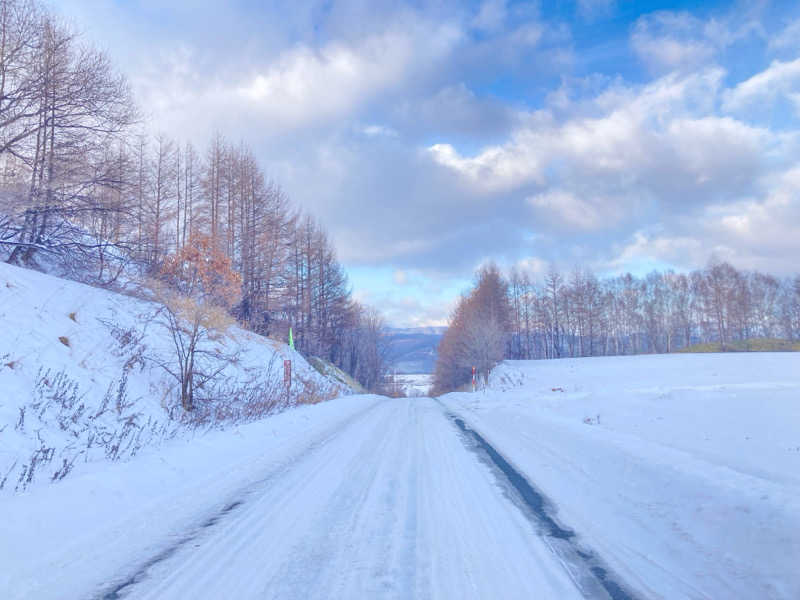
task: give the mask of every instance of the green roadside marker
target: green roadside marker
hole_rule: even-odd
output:
[[[292,329],[290,326],[289,331],[289,344],[290,348],[294,350],[294,345]]]

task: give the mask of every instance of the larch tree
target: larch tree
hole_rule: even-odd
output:
[[[513,312],[509,298],[508,285],[496,265],[490,264],[477,271],[475,285],[470,294],[461,298],[440,343],[434,377],[434,391],[440,393],[456,389],[470,380],[472,367],[486,382],[492,368],[505,357],[509,355]]]
[[[24,54],[5,56],[12,64],[3,65],[5,80],[0,85],[21,86],[12,91],[12,100],[0,102],[0,113],[5,112],[10,120],[0,155],[7,154],[15,158],[28,183],[26,193],[12,217],[13,238],[4,241],[13,247],[9,262],[30,262],[37,251],[53,252],[69,248],[83,249],[108,243],[102,240],[87,243],[78,230],[87,231],[98,213],[119,210],[119,206],[104,204],[104,189],[121,189],[118,155],[109,149],[117,148],[136,118],[136,111],[125,79],[116,73],[106,55],[90,47],[80,45],[73,31],[33,3],[4,0],[0,4],[0,19],[4,20],[6,29],[30,36]],[[30,14],[41,15],[32,26]],[[25,101],[14,97],[17,92],[25,96]]]

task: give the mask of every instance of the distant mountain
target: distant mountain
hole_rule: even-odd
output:
[[[389,332],[393,334],[410,335],[417,335],[421,334],[428,335],[436,335],[441,336],[446,331],[447,327],[443,326],[432,326],[428,327],[400,328],[388,328]]]
[[[420,327],[418,328],[389,328],[388,332],[389,342],[389,348],[388,359],[391,369],[403,374],[422,373],[433,373],[436,359],[438,346],[446,327]]]

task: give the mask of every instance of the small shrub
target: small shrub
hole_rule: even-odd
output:
[[[19,360],[10,360],[10,354],[6,354],[0,356],[0,365],[8,368],[14,370],[19,363]]]
[[[21,471],[14,492],[25,491],[33,481],[36,470],[40,465],[42,466],[52,461],[52,459],[56,448],[47,448],[44,444],[40,437],[40,447],[33,452],[28,463],[24,465]]]
[[[337,395],[335,392],[323,390],[315,381],[301,381],[303,388],[296,400],[297,404],[315,404],[329,400],[333,398]]]
[[[69,318],[73,321],[77,323],[76,314],[76,312],[70,312],[68,315]]]
[[[77,457],[77,455],[70,460],[64,458],[63,461],[62,466],[57,469],[53,474],[50,481],[58,481],[65,478],[71,470]]]
[[[20,456],[4,473],[0,471],[0,490],[10,486],[14,492],[26,491],[42,471],[48,470],[47,477],[52,482],[60,481],[72,473],[77,461],[87,462],[101,456],[114,461],[135,457],[142,447],[159,443],[176,435],[178,430],[176,425],[149,418],[145,424],[142,414],[135,411],[135,401],[128,398],[127,387],[127,370],[123,371],[121,378],[110,383],[99,408],[89,411],[88,392],[81,392],[77,381],[69,377],[65,371],[54,372],[41,367],[36,379],[32,402],[20,408],[15,429],[23,433],[37,432],[38,445],[28,457]],[[66,443],[42,439],[41,434],[55,427],[68,434]],[[5,486],[9,481],[17,485]],[[46,469],[50,463],[54,467]]]
[[[70,347],[70,341],[68,337],[64,336],[59,336],[59,340],[64,346],[69,347]]]
[[[134,354],[141,354],[144,349],[142,342],[145,335],[144,330],[140,331],[133,327],[126,328],[110,320],[98,319],[98,321],[106,327],[111,335],[118,343],[118,347],[111,350],[117,357],[130,352]],[[145,318],[144,314],[141,318]]]
[[[14,470],[18,463],[17,459],[14,462],[5,474],[0,482],[0,490],[3,490],[10,474]]]

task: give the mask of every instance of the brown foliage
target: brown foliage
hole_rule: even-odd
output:
[[[187,245],[165,259],[160,272],[160,279],[181,295],[201,303],[229,309],[237,300],[240,292],[241,278],[234,270],[231,260],[217,245],[210,235],[199,234],[190,239]]]
[[[230,259],[222,253],[208,236],[198,236],[189,244],[173,255],[166,258],[158,279],[152,286],[156,298],[162,306],[162,323],[170,333],[175,351],[174,361],[157,361],[180,384],[180,397],[183,408],[188,411],[194,410],[194,393],[220,374],[233,357],[223,355],[205,347],[207,341],[213,341],[233,323],[227,311],[237,298],[240,281],[238,274],[233,270]]]

